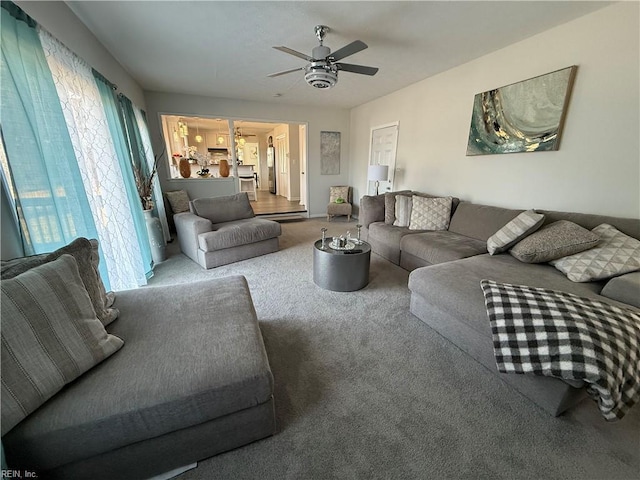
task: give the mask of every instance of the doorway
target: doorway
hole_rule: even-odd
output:
[[[306,192],[302,197],[300,185],[300,171],[306,171],[307,154],[305,137],[305,151],[301,152],[299,135],[301,123],[284,123],[243,119],[166,115],[160,115],[168,153],[167,178],[162,181],[164,190],[185,189],[191,198],[226,195],[240,191],[240,179],[233,180],[236,171],[233,164],[234,160],[240,165],[252,167],[256,185],[256,198],[250,202],[256,215],[291,213],[307,213]],[[180,156],[194,159],[190,176],[184,177],[178,167]],[[218,165],[222,159],[229,163],[231,173],[228,178],[219,178]],[[272,169],[275,174],[275,189],[270,190],[270,162],[274,163]],[[205,178],[198,174],[202,171],[203,161],[211,174]],[[272,139],[274,158],[270,158],[269,137]]]
[[[383,193],[393,191],[396,162],[396,155],[398,136],[399,122],[392,123],[371,129],[371,137],[369,161],[369,165],[384,165],[388,166],[388,181],[379,181],[379,185],[378,192]],[[376,195],[376,182],[372,180],[368,180],[368,195]]]

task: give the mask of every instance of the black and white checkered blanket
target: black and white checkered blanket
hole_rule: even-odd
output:
[[[533,287],[504,284],[482,279],[481,284],[492,332],[494,351],[498,370],[505,373],[529,373],[575,380],[583,380],[587,385],[587,392],[597,402],[601,413],[605,419],[610,421],[622,418],[631,406],[640,400],[640,315],[637,311],[562,292]]]

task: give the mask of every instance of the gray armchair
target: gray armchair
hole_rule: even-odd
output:
[[[278,237],[281,233],[281,227],[279,223],[269,220],[256,218],[246,192],[242,192],[235,195],[196,199],[190,202],[191,212],[173,215],[179,243],[183,253],[206,269],[216,267],[280,250]]]

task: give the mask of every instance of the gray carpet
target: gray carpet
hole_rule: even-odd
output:
[[[206,271],[180,253],[174,241],[169,259],[157,266],[151,284],[185,283],[204,278],[241,274],[248,279],[275,380],[275,399],[278,430],[275,436],[200,462],[198,468],[181,475],[180,479],[500,479],[640,479],[640,407],[636,407],[619,423],[606,423],[598,414],[596,405],[588,399],[560,418],[551,417],[409,313],[408,272],[372,254],[370,284],[361,291],[346,293],[324,291],[312,283],[312,242],[320,236],[320,228],[327,225],[329,235],[355,231],[355,222],[311,220],[282,224],[281,251]]]

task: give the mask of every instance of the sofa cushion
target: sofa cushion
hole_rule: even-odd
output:
[[[73,256],[75,260],[84,286],[90,297],[92,304],[97,316],[105,327],[118,317],[118,309],[110,308],[113,301],[113,293],[107,294],[99,272],[99,245],[97,240],[80,237],[51,253],[40,254],[1,262],[1,279],[7,279],[12,278],[37,266],[53,261],[65,254]]]
[[[518,242],[510,251],[511,255],[524,263],[543,263],[590,249],[598,244],[600,237],[579,225],[566,220],[561,220],[547,225]]]
[[[555,267],[567,275],[569,279],[575,282],[587,282],[605,279],[635,271],[640,270],[640,241],[624,234],[609,224],[602,224],[591,230],[602,239],[597,246],[585,251],[557,259],[551,262]]]
[[[430,231],[405,236],[400,240],[401,255],[409,254],[424,260],[430,264],[436,264],[460,259],[476,255],[487,253],[486,243],[476,239],[447,231]]]
[[[602,287],[602,283],[575,283],[570,281],[559,271],[547,264],[525,264],[509,255],[500,255],[492,256],[486,254],[416,269],[410,273],[408,286],[411,291],[427,300],[433,307],[448,313],[467,325],[481,335],[490,338],[491,333],[484,306],[484,298],[480,285],[482,278],[504,283],[526,285],[563,291],[578,295],[603,299],[598,294]]]
[[[234,276],[179,285],[142,288],[119,292],[115,304],[121,311],[121,318],[108,327],[110,332],[126,339],[127,345],[118,354],[86,373],[80,381],[70,384],[2,439],[8,453],[25,457],[16,459],[16,464],[30,465],[39,470],[49,469],[194,426],[268,402],[273,395],[273,380],[249,290],[244,277]]]
[[[631,272],[611,279],[607,282],[601,293],[603,296],[640,308],[640,272]]]
[[[1,284],[2,330],[2,436],[70,382],[121,348],[124,342],[118,337],[108,334],[95,313],[89,296],[81,279],[75,259],[70,255],[65,254],[54,260],[33,268],[11,279],[3,280]]]
[[[481,240],[485,242],[496,232],[523,211],[470,203],[471,202],[460,202],[453,214],[449,227],[450,231]]]
[[[393,223],[394,226],[405,227],[409,227],[411,217],[412,207],[412,197],[403,195],[397,195],[395,198],[395,220]]]
[[[395,227],[382,222],[376,222],[369,225],[369,230],[368,241],[371,245],[372,250],[377,254],[382,256],[393,263],[399,264],[400,260],[400,241],[406,235],[418,233],[417,231],[412,231],[405,227]]]
[[[219,223],[230,222],[236,220],[251,218],[255,216],[248,197],[247,192],[241,192],[233,195],[196,199],[191,202],[193,212],[198,216],[208,219],[214,224]]]
[[[506,251],[512,246],[541,227],[545,217],[541,214],[539,214],[532,210],[528,210],[521,213],[515,218],[509,222],[487,240],[487,246],[488,252],[492,255]]]
[[[277,222],[259,218],[253,218],[222,223],[214,226],[215,230],[203,233],[198,235],[198,244],[200,249],[206,252],[215,251],[258,242],[276,237],[281,234],[281,225]]]

